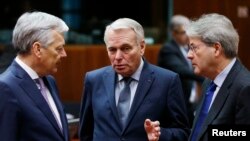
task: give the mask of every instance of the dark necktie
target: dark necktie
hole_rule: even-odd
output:
[[[133,78],[130,77],[126,78],[126,77],[122,80],[125,82],[125,86],[124,87],[121,91],[119,98],[117,107],[118,111],[118,114],[121,122],[124,128],[128,115],[130,106],[131,93],[130,88],[130,84],[133,79]]]
[[[203,101],[202,106],[199,114],[197,119],[197,123],[195,124],[195,128],[192,130],[194,130],[192,135],[191,137],[191,141],[196,141],[202,126],[203,126],[204,121],[209,111],[210,104],[212,100],[213,94],[217,86],[216,85],[213,81],[212,81],[209,86],[206,92],[204,102]]]

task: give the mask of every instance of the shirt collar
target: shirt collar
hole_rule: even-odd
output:
[[[233,66],[236,61],[236,58],[232,59],[232,60],[223,70],[219,75],[218,74],[214,80],[214,83],[219,87],[221,87],[229,72]]]
[[[140,64],[138,68],[135,73],[131,76],[129,77],[132,77],[134,80],[139,81],[139,80],[141,73],[144,63],[143,59],[141,58]],[[123,78],[123,76],[119,74],[118,75],[118,81],[121,81]]]
[[[29,76],[33,79],[35,79],[39,78],[38,74],[30,67],[24,63],[21,59],[18,58],[18,55],[15,59],[15,60],[17,63],[18,64],[22,67],[20,68],[22,68],[26,71],[24,72],[27,72]]]

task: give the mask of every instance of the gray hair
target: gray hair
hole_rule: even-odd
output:
[[[172,32],[176,27],[178,27],[183,26],[184,28],[184,30],[186,30],[190,23],[190,21],[186,16],[180,15],[174,15],[171,19],[169,27]]]
[[[127,29],[131,29],[136,33],[137,41],[138,43],[143,40],[144,40],[144,31],[142,26],[136,21],[132,19],[126,18],[122,18],[118,19],[110,24],[111,25],[106,26],[106,28],[104,34],[104,41],[107,45],[107,39],[108,33],[110,30]]]
[[[210,45],[215,43],[218,42],[220,43],[223,49],[224,53],[227,58],[231,58],[236,57],[236,56],[238,52],[239,36],[232,23],[227,17],[214,13],[212,14],[208,14],[201,16],[202,17],[197,20],[192,22],[191,23],[187,30],[187,35],[190,37],[196,37],[201,39],[205,44]]]
[[[59,18],[55,16],[42,12],[36,11],[34,12],[27,12],[21,15],[17,21],[13,31],[13,35],[12,42],[15,49],[17,49],[20,54],[28,53],[34,42],[38,41],[43,45],[41,46],[46,47],[53,42],[52,31],[53,30],[54,30],[62,34],[68,31],[69,29],[65,22]]]

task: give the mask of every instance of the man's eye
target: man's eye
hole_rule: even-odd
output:
[[[128,47],[125,48],[126,52],[127,51],[131,49]]]
[[[56,48],[56,51],[60,52],[60,50],[61,52],[63,48]]]
[[[127,52],[131,50],[131,48],[129,47],[126,47],[122,48],[123,53],[124,52]]]
[[[108,51],[111,52],[115,52],[117,50],[113,48],[109,48]]]

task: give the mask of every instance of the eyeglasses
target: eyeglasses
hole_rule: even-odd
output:
[[[200,44],[196,45],[190,44],[188,46],[188,51],[193,51],[191,52],[196,53],[198,49],[202,46],[209,47],[211,47],[215,44],[213,43],[206,43],[204,44]]]
[[[197,45],[198,46],[190,45],[189,43],[188,47],[188,51],[193,51],[191,52],[196,53],[199,48],[200,44],[199,46]]]

